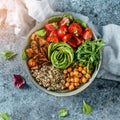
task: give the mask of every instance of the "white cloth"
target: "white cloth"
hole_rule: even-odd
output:
[[[15,26],[15,34],[22,35],[26,35],[35,24],[35,21],[40,22],[44,20],[46,18],[57,13],[51,8],[54,8],[55,10],[56,4],[57,4],[55,0],[13,0],[0,0],[0,26],[2,26],[6,24]],[[101,68],[97,77],[99,78],[120,81],[120,42],[119,44],[120,38],[120,26],[119,26],[112,24],[100,27],[95,27],[92,23],[88,18],[80,14],[78,14],[72,13],[74,14],[83,20],[90,25],[90,26],[97,35],[100,36],[99,32],[100,34],[101,32],[101,36],[103,39],[103,41],[107,42],[107,45],[104,47],[103,52],[103,59],[102,63]]]

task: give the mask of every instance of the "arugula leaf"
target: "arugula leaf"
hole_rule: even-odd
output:
[[[1,53],[3,58],[7,60],[12,58],[17,54],[13,52],[8,50],[6,50]]]
[[[59,110],[58,113],[59,117],[65,117],[69,114],[67,109],[63,108]]]
[[[92,111],[92,107],[87,103],[83,100],[82,110],[84,114],[90,114]]]
[[[92,65],[94,69],[95,67],[98,68],[100,57],[100,50],[104,47],[105,43],[106,42],[102,42],[101,39],[97,39],[95,40],[91,41],[93,40],[88,40],[82,43],[77,49],[75,54],[78,61],[82,63],[83,65],[87,66],[87,71],[91,70],[90,69],[91,64]]]
[[[4,113],[0,112],[0,117],[4,120],[10,120],[10,116],[6,113]]]

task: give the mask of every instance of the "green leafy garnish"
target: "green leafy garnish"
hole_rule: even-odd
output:
[[[80,45],[76,51],[75,55],[76,53],[76,59],[81,63],[86,66],[87,66],[87,71],[88,71],[93,68],[98,67],[100,58],[100,51],[104,46],[106,43],[101,41],[101,39],[97,39],[95,40],[91,41],[93,40],[88,40],[84,42]]]
[[[66,117],[69,113],[67,109],[63,108],[59,110],[58,113],[59,117]]]
[[[0,112],[0,117],[4,120],[10,120],[10,116],[6,113],[4,113]]]
[[[57,22],[59,22],[62,18],[62,16],[60,15],[56,16],[53,16],[49,18],[48,19],[48,23]]]
[[[12,58],[17,54],[13,52],[8,50],[6,50],[1,53],[3,58],[7,60]]]
[[[35,32],[35,34],[39,36],[45,36],[46,34],[46,30],[44,29],[42,29]]]
[[[22,59],[24,60],[28,60],[28,58],[25,52],[25,49],[23,49],[22,52]]]
[[[83,100],[82,110],[84,114],[90,114],[92,111],[92,107],[87,103]]]

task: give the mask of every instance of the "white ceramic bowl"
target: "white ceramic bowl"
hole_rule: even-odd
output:
[[[102,55],[100,52],[100,59],[98,68],[96,68],[93,74],[92,75],[92,76],[87,83],[84,84],[76,89],[72,91],[49,91],[45,88],[39,85],[34,79],[31,75],[28,67],[25,60],[22,60],[23,67],[29,78],[28,78],[33,84],[34,85],[39,89],[51,95],[58,96],[62,96],[60,97],[65,96],[71,96],[79,93],[86,89],[95,79],[96,76],[99,70],[101,63],[102,59]],[[39,24],[34,27],[29,33],[25,41],[24,42],[23,48],[21,49],[25,49],[27,46],[29,42],[29,38],[32,33],[39,29],[43,28],[46,23],[48,23],[48,20],[47,19],[45,20]],[[97,37],[94,32],[93,30],[94,38],[96,39]]]

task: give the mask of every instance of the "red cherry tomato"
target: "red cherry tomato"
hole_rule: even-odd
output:
[[[77,44],[75,40],[73,39],[71,39],[71,40],[67,42],[72,48],[76,48],[77,46]]]
[[[58,27],[58,26],[56,22],[52,23],[49,23],[45,25],[45,27],[47,31],[53,31],[59,28]]]
[[[67,41],[71,40],[72,36],[71,34],[67,34],[63,36],[62,41],[65,42],[69,42]]]
[[[64,25],[69,26],[70,23],[70,19],[67,17],[65,17],[59,22],[59,26],[66,26]]]
[[[92,30],[88,27],[84,30],[83,35],[84,36],[82,36],[84,40],[87,40],[92,38],[93,36]]]
[[[52,30],[47,38],[47,41],[50,42],[59,42],[58,36],[57,35],[57,31],[55,29],[53,32]]]
[[[69,34],[70,33],[75,36],[77,37],[81,35],[82,33],[82,27],[77,23],[73,23],[69,25],[71,26],[68,27]]]
[[[59,42],[59,40],[57,36],[49,36],[48,38],[47,36],[47,41],[50,42],[56,42],[54,43]]]
[[[64,36],[67,32],[67,27],[66,26],[62,26],[57,30],[57,34],[59,38],[65,37]]]
[[[78,47],[81,43],[82,44],[83,39],[76,37],[75,36],[75,40],[76,42]]]

